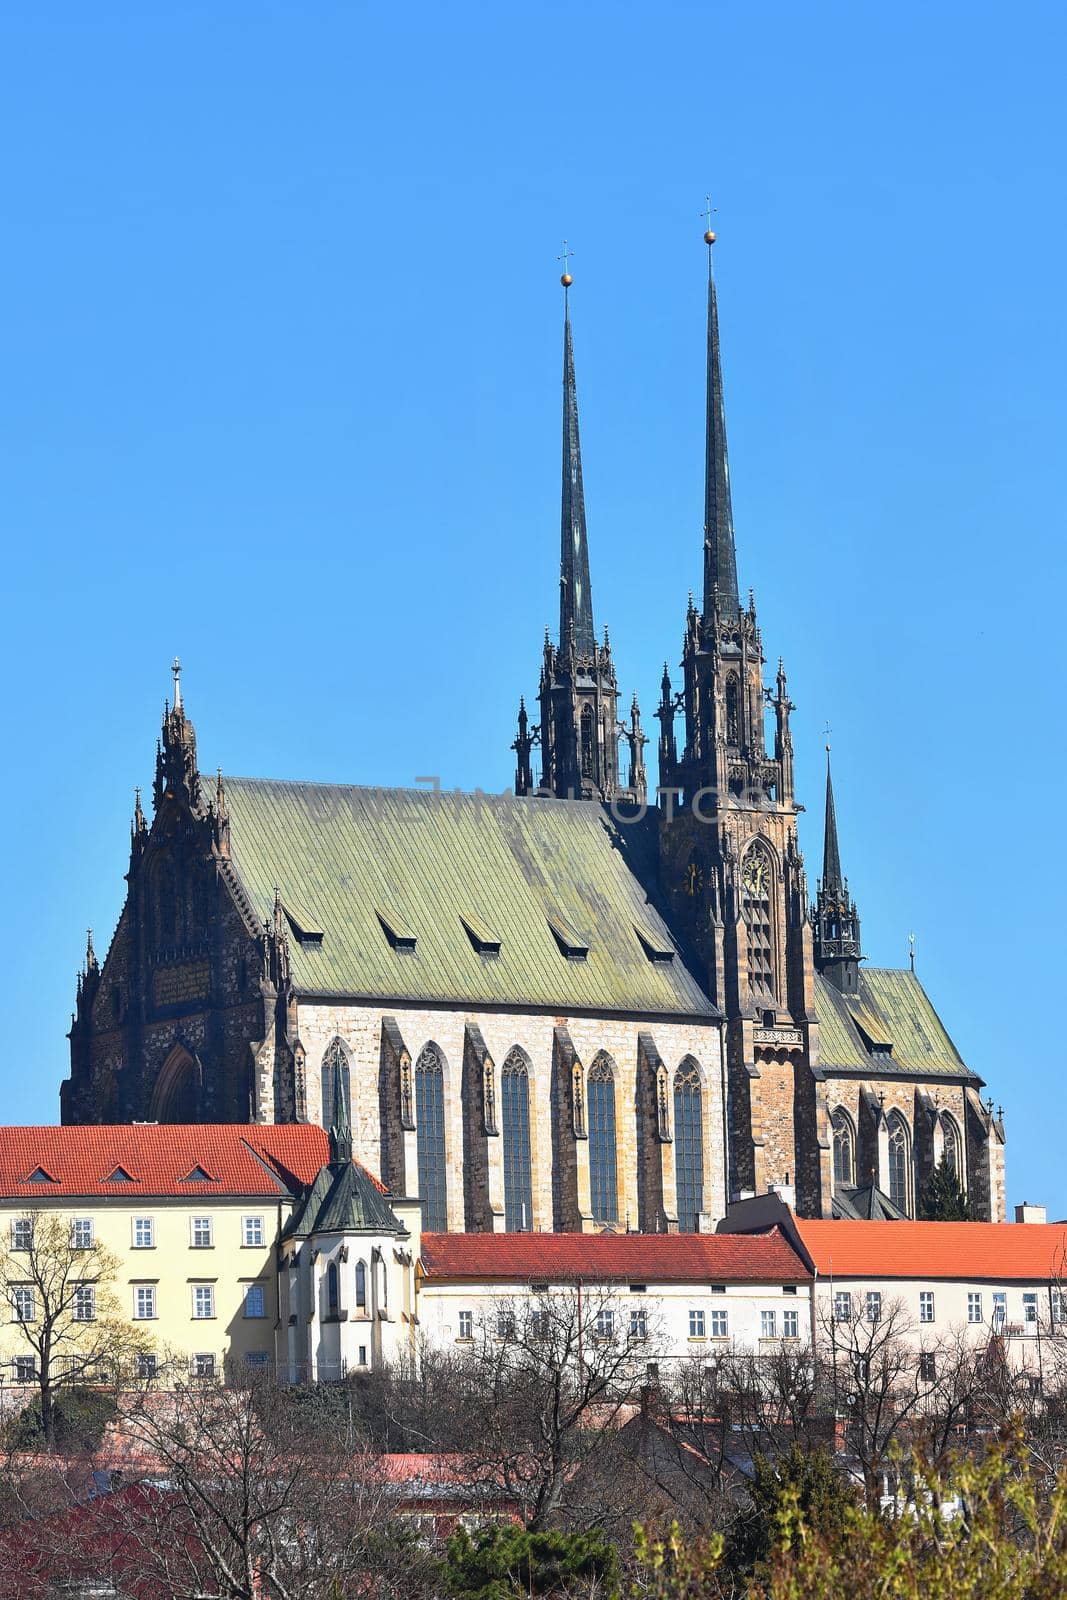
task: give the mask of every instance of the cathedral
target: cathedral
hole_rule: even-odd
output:
[[[339,1083],[350,1107],[354,1154],[397,1195],[420,1201],[423,1231],[712,1231],[733,1202],[775,1190],[807,1217],[914,1217],[924,1183],[942,1160],[954,1170],[975,1220],[1004,1218],[1004,1129],[980,1078],[964,1063],[914,970],[866,966],[857,907],[842,867],[828,755],[822,873],[812,897],[798,838],[789,688],[781,660],[770,683],[754,598],[741,601],[730,492],[712,232],[708,232],[705,496],[702,593],[686,605],[680,668],[664,670],[658,706],[658,788],[649,794],[639,704],[622,707],[611,643],[594,628],[569,288],[564,271],[562,502],[559,635],[544,641],[535,713],[519,702],[513,797],[203,775],[177,663],[157,751],[150,820],[135,798],[125,906],[102,964],[89,941],[70,1034],[71,1068],[60,1095],[64,1123],[333,1122]]]

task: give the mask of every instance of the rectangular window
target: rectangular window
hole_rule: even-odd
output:
[[[36,1360],[34,1356],[15,1356],[14,1361],[14,1374],[16,1382],[22,1384],[34,1383],[37,1376]]]
[[[82,1251],[94,1248],[95,1237],[94,1222],[92,1218],[82,1218],[73,1218],[71,1225],[71,1249]]]
[[[213,1225],[211,1216],[196,1216],[191,1219],[191,1247],[196,1248],[211,1248],[213,1244]]]
[[[142,1249],[154,1248],[155,1243],[154,1232],[154,1219],[149,1216],[133,1218],[133,1248]]]
[[[364,1368],[367,1364],[367,1347],[361,1344],[358,1348],[358,1365]]]
[[[260,1283],[252,1283],[245,1287],[243,1315],[247,1319],[257,1319],[266,1317],[265,1286]]]
[[[1052,1288],[1051,1293],[1051,1310],[1052,1320],[1057,1323],[1067,1321],[1067,1296],[1061,1288]]]
[[[992,1323],[995,1332],[1002,1332],[1006,1324],[1007,1300],[1006,1292],[998,1291],[993,1293],[993,1306]]]
[[[776,1311],[772,1310],[762,1310],[760,1314],[760,1336],[764,1339],[772,1339],[776,1337]]]
[[[473,1338],[473,1312],[469,1310],[460,1310],[458,1314],[458,1337],[462,1340],[469,1340]]]
[[[548,1310],[543,1308],[536,1308],[530,1316],[530,1331],[532,1336],[539,1339],[548,1339],[550,1331],[550,1319]]]
[[[792,1284],[783,1286],[783,1294],[793,1296],[797,1295],[798,1291],[796,1284]]]
[[[134,1310],[133,1315],[136,1320],[151,1320],[156,1318],[156,1288],[152,1285],[137,1285],[134,1290]]]
[[[214,1379],[216,1367],[214,1353],[198,1353],[193,1355],[191,1362],[191,1368],[193,1376],[203,1379]]]
[[[497,1338],[506,1339],[514,1334],[514,1317],[510,1310],[500,1309],[497,1313]]]
[[[19,1218],[13,1220],[11,1224],[11,1249],[17,1251],[28,1251],[32,1248],[33,1238],[33,1221],[29,1218]]]
[[[933,1291],[921,1291],[919,1297],[919,1319],[921,1323],[933,1323],[935,1319],[935,1299]]]
[[[192,1314],[194,1319],[210,1319],[214,1317],[214,1285],[194,1285],[193,1290],[193,1305]]]
[[[689,1310],[689,1338],[704,1338],[706,1333],[705,1314],[704,1310],[695,1308]]]
[[[936,1380],[936,1357],[934,1352],[924,1352],[919,1353],[919,1375],[922,1382],[931,1383]]]
[[[597,1312],[596,1319],[596,1332],[598,1338],[606,1340],[611,1339],[614,1332],[614,1312],[609,1309],[602,1309]]]
[[[968,1323],[979,1324],[983,1321],[982,1306],[982,1296],[980,1292],[969,1292],[967,1297],[968,1313]]]
[[[90,1284],[80,1284],[75,1287],[72,1305],[73,1321],[94,1321],[96,1314],[95,1286]]]
[[[833,1318],[835,1322],[848,1323],[852,1321],[852,1299],[850,1291],[838,1291],[834,1293],[833,1312]]]
[[[795,1309],[788,1309],[783,1311],[783,1338],[797,1338],[799,1334],[799,1312]]]
[[[868,1322],[877,1323],[881,1320],[882,1298],[881,1291],[868,1291],[866,1297],[866,1317]]]
[[[643,1307],[631,1309],[630,1318],[630,1338],[641,1340],[647,1338],[647,1310]]]
[[[29,1285],[14,1285],[11,1290],[12,1316],[15,1322],[31,1323],[36,1320],[35,1299],[33,1287]]]
[[[265,1351],[248,1351],[245,1356],[245,1362],[247,1367],[262,1369],[267,1367],[268,1363],[268,1353]]]
[[[1038,1321],[1037,1293],[1023,1293],[1024,1323],[1032,1324]]]
[[[711,1325],[710,1330],[712,1338],[726,1338],[728,1334],[728,1314],[726,1310],[715,1309],[711,1311]]]
[[[158,1375],[158,1357],[152,1352],[142,1352],[137,1355],[136,1362],[136,1376],[141,1380],[152,1380]]]
[[[262,1247],[264,1240],[263,1216],[243,1216],[242,1221],[242,1242],[244,1247]]]

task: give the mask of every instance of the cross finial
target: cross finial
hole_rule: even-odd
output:
[[[174,681],[174,699],[173,704],[175,713],[182,710],[182,704],[180,680],[181,670],[181,663],[179,657],[176,655],[172,664],[172,670]]]
[[[910,932],[908,937],[909,943],[909,962],[911,971],[915,972],[915,952],[916,936],[914,932]]]
[[[824,725],[825,748],[828,754],[831,748],[831,723],[827,720]]]
[[[574,280],[569,270],[569,259],[573,258],[574,252],[568,248],[568,241],[564,238],[562,246],[562,252],[556,259],[562,263],[563,269],[560,280],[566,292]]]
[[[705,208],[702,215],[706,223],[706,230],[704,236],[705,241],[710,248],[714,243],[716,236],[712,228],[712,218],[718,208],[712,207],[710,193],[705,198]]]

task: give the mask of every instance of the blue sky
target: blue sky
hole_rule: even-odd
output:
[[[832,724],[842,850],[874,964],[903,964],[914,929],[920,972],[966,1057],[1007,1111],[1010,1195],[1067,1214],[1060,1133],[1064,1051],[1054,1028],[1061,992],[1063,726],[1065,133],[1061,76],[1067,20],[1062,4],[529,4],[7,3],[0,0],[0,370],[0,495],[9,597],[1,643],[7,907],[0,929],[9,999],[3,1120],[53,1120],[85,925],[106,949],[121,903],[134,784],[148,785],[170,658],[180,652],[204,770],[397,785],[431,772],[462,788],[506,786],[517,697],[535,690],[542,630],[557,601],[561,236],[575,248],[573,305],[596,622],[609,622],[623,689],[652,711],[663,658],[678,657],[687,589],[700,583],[705,190],[712,189],[741,585],[755,587],[768,655],[784,654],[792,691],[809,873],[819,866],[823,724]]]

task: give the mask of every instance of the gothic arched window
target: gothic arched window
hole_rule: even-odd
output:
[[[418,1191],[422,1206],[422,1228],[428,1232],[442,1232],[447,1230],[445,1137],[444,1132],[444,1065],[441,1053],[435,1044],[429,1042],[421,1052],[415,1067],[415,1087],[417,1142]]]
[[[697,1216],[703,1209],[703,1144],[702,1093],[699,1072],[695,1062],[688,1059],[681,1064],[674,1077],[674,1129],[678,1219],[681,1232],[697,1231]]]
[[[833,1172],[835,1188],[855,1186],[855,1137],[851,1118],[841,1107],[833,1113],[831,1120],[833,1139]]]
[[[356,1264],[355,1275],[355,1302],[357,1310],[365,1310],[367,1301],[367,1271],[365,1262],[361,1260]]]
[[[151,1101],[151,1116],[154,1121],[169,1124],[196,1123],[199,1119],[199,1074],[196,1061],[184,1047],[177,1045],[170,1053],[158,1077]]]
[[[910,1142],[906,1123],[898,1113],[892,1112],[888,1120],[888,1175],[889,1197],[902,1213],[909,1214],[909,1192]]]
[[[958,1184],[962,1185],[963,1179],[962,1146],[959,1129],[953,1117],[947,1113],[942,1113],[940,1120],[943,1139],[943,1158],[946,1167],[954,1176]]]
[[[750,994],[755,997],[773,999],[775,990],[774,971],[774,922],[772,908],[773,901],[774,869],[768,852],[757,843],[748,852],[744,859],[741,876],[742,911],[746,937],[747,976]]]
[[[580,764],[582,777],[592,778],[595,774],[595,746],[593,732],[593,710],[588,704],[582,710],[580,720]]]
[[[587,1075],[587,1120],[588,1126],[591,1206],[594,1220],[598,1222],[617,1222],[618,1215],[615,1095],[615,1076],[610,1059],[603,1055],[595,1059]]]
[[[340,1038],[333,1038],[323,1057],[321,1071],[321,1092],[322,1126],[327,1129],[334,1125],[336,1109],[334,1103],[334,1084],[335,1070],[339,1067],[346,1092],[347,1103],[351,1107],[351,1083],[348,1051]]]
[[[529,1107],[529,1076],[527,1059],[521,1049],[515,1048],[507,1055],[500,1074],[501,1120],[505,1213],[505,1230],[510,1231],[531,1230],[533,1225],[532,1182]]]
[[[331,1260],[327,1268],[327,1311],[330,1316],[337,1316],[340,1309],[339,1284],[339,1274],[337,1264]]]
[[[730,745],[740,745],[740,698],[738,677],[731,675],[727,681],[725,693],[726,727],[726,742]]]

